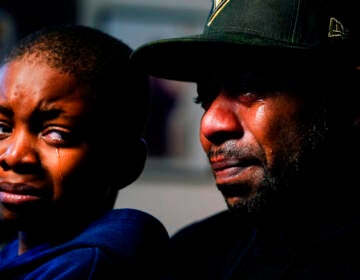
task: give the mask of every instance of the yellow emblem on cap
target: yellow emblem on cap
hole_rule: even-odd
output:
[[[231,0],[214,0],[213,3],[213,9],[211,14],[207,23],[207,26],[210,26],[213,21],[223,9],[230,1]]]
[[[337,37],[338,38],[345,39],[348,37],[349,33],[349,32],[340,21],[333,17],[330,18],[328,36],[329,38],[333,38]]]

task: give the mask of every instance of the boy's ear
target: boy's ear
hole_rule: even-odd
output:
[[[136,181],[143,171],[147,157],[148,150],[146,141],[141,137],[132,143],[130,147],[125,147],[125,149],[128,149],[127,158],[122,161],[122,169],[117,171],[119,178],[118,178],[122,185],[119,185],[119,189],[123,188]]]

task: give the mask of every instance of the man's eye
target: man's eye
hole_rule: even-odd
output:
[[[238,98],[239,102],[245,105],[249,106],[253,104],[258,101],[262,100],[264,96],[263,93],[251,92],[244,92],[246,93],[239,94],[237,98]]]
[[[201,107],[206,110],[210,105],[214,99],[214,97],[206,95],[199,95],[194,98],[194,103],[196,104],[200,104]]]
[[[194,98],[194,103],[196,104],[200,104],[202,108],[207,109],[219,93],[220,91],[220,86],[216,84],[206,82],[204,83],[198,83],[197,86],[197,91],[198,95]]]

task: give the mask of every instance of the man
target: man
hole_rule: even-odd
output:
[[[197,101],[204,110],[200,125],[200,141],[208,157],[217,188],[222,194],[228,206],[228,210],[187,226],[172,237],[174,256],[173,262],[178,279],[360,279],[359,258],[360,208],[357,196],[360,148],[360,119],[359,24],[353,1],[291,0],[227,0],[214,2],[202,34],[186,37],[150,42],[135,50],[131,59],[138,68],[154,76],[197,83]]]
[[[45,28],[30,34],[18,43],[5,58],[0,67],[0,215],[3,226],[17,231],[17,237],[0,250],[0,280],[25,279],[136,279],[163,279],[167,277],[168,235],[163,225],[153,215],[134,209],[113,209],[118,191],[135,181],[143,170],[147,149],[142,137],[147,112],[149,83],[147,77],[135,72],[129,63],[129,56],[132,49],[121,41],[96,29],[83,26],[64,25]],[[129,114],[128,106],[134,108],[129,118]]]

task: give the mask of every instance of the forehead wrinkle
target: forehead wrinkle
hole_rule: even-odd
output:
[[[60,106],[57,106],[59,105],[53,103],[49,103],[44,101],[39,104],[39,106],[34,113],[34,117],[41,117],[41,119],[45,120],[49,120],[54,119],[59,117],[73,121],[79,120],[80,119],[84,117],[76,109],[75,114],[70,114]]]

